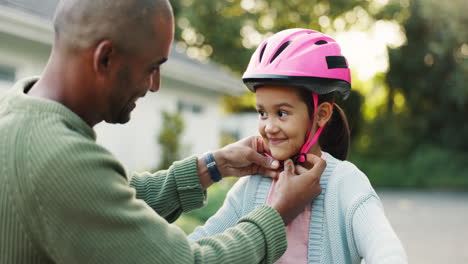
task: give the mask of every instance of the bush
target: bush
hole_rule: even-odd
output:
[[[181,136],[184,131],[185,125],[182,116],[178,113],[171,114],[171,113],[164,111],[161,112],[163,122],[161,131],[158,136],[158,143],[161,148],[161,159],[157,169],[158,170],[166,169],[170,167],[174,161],[180,160],[181,139],[180,141]]]
[[[177,225],[187,234],[190,234],[197,226],[201,225],[207,221],[222,205],[225,199],[227,193],[237,180],[237,178],[226,178],[221,181],[213,185],[208,188],[208,200],[206,205],[202,208],[188,213],[184,213],[175,223]]]
[[[390,159],[375,157],[371,157],[356,153],[352,153],[350,160],[358,166],[369,178],[374,187],[400,187],[425,188],[468,189],[468,159],[468,153],[444,149],[430,145],[422,145],[406,156],[395,159]]]

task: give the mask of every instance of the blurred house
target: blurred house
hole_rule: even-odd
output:
[[[232,140],[238,140],[250,136],[255,135],[259,135],[258,128],[258,121],[259,117],[258,113],[254,112],[249,112],[243,113],[232,114],[224,116],[221,126],[221,128],[224,134],[230,136]]]
[[[185,131],[182,138],[184,156],[192,154],[199,154],[219,147],[220,141],[222,115],[221,110],[221,96],[241,94],[245,91],[240,79],[212,64],[203,64],[193,60],[172,48],[169,60],[162,68],[162,84],[159,93],[148,93],[146,97],[139,100],[136,108],[132,114],[132,120],[124,125],[118,125],[100,124],[95,127],[98,137],[98,142],[115,154],[128,170],[136,170],[153,168],[158,165],[160,154],[157,138],[161,125],[161,111],[181,112],[185,122]],[[46,63],[51,50],[53,35],[51,21],[57,0],[0,0],[0,91],[10,88],[15,81],[24,77],[34,75],[39,75]]]

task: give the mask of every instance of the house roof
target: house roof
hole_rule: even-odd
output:
[[[39,0],[41,1],[35,0],[0,0],[0,5],[24,11],[25,12],[42,18],[48,20],[52,20],[56,5],[58,4],[59,0]]]
[[[52,45],[53,35],[52,25],[51,23],[56,6],[60,0],[0,0],[0,32],[3,32],[49,45]],[[227,70],[213,63],[203,63],[190,58],[185,54],[177,51],[175,47],[172,47],[169,59],[162,69],[162,75],[165,77],[192,84],[204,89],[224,94],[237,95],[244,93],[246,91],[240,79]]]

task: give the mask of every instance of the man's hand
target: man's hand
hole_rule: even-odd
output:
[[[235,176],[239,177],[248,175],[261,174],[268,177],[275,178],[279,177],[279,172],[277,170],[279,167],[279,162],[268,157],[262,154],[269,152],[269,148],[263,141],[262,137],[252,136],[228,145],[219,150],[213,152],[214,158],[222,177]],[[206,168],[206,163],[203,157],[199,157],[198,162],[198,169],[201,183],[205,189],[213,183]]]
[[[274,197],[272,203],[272,207],[278,211],[286,225],[287,225],[300,213],[304,210],[305,206],[309,204],[313,199],[319,195],[322,191],[320,184],[320,178],[326,166],[326,162],[322,159],[312,154],[307,154],[307,162],[311,163],[314,166],[309,170],[299,165],[294,166],[293,160],[287,160],[284,164],[284,171],[280,174],[276,184]]]
[[[215,159],[218,164],[218,167],[223,177],[230,176],[242,176],[260,174],[274,178],[278,177],[279,173],[277,170],[279,167],[279,162],[262,154],[269,151],[268,146],[264,143],[262,138],[257,136],[251,136],[240,141],[230,144],[219,150],[214,152],[213,153]]]

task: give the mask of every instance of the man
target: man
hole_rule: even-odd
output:
[[[158,92],[160,79],[159,66],[167,60],[173,36],[174,24],[171,6],[167,0],[63,0],[58,6],[54,20],[55,38],[52,54],[41,78],[32,78],[22,81],[0,98],[0,263],[243,263],[274,262],[286,249],[285,225],[299,213],[305,205],[321,192],[319,178],[325,166],[324,161],[310,154],[307,159],[316,165],[310,172],[287,161],[284,172],[277,174],[278,163],[258,154],[268,150],[258,138],[252,137],[200,157],[192,157],[175,163],[166,171],[134,175],[127,180],[124,168],[108,151],[96,144],[93,126],[102,121],[113,123],[127,123],[138,99],[149,91]],[[240,220],[237,226],[219,235],[190,244],[180,229],[167,223],[174,221],[182,212],[201,207],[205,199],[205,189],[221,177],[245,175],[259,173],[278,178],[276,199],[271,207],[261,206]]]

